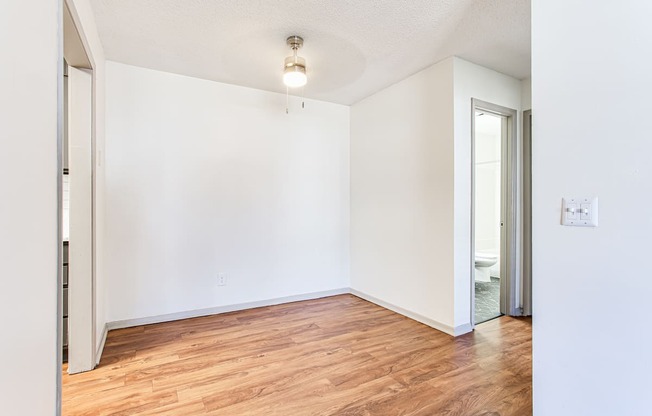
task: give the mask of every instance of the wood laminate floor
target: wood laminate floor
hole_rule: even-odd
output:
[[[475,332],[455,338],[351,295],[332,297],[172,322],[110,331],[100,366],[92,372],[73,375],[63,374],[63,415],[70,415],[279,415],[288,416],[303,415],[531,415],[531,320],[502,317],[477,326]]]

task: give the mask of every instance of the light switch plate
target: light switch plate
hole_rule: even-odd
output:
[[[592,197],[590,198],[562,198],[562,211],[561,224],[568,226],[597,227],[598,225],[598,197]]]

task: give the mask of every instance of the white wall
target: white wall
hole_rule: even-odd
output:
[[[486,113],[480,116],[475,115],[475,202],[476,206],[475,213],[475,251],[500,255],[501,181],[501,141],[502,137],[501,118],[490,114]]]
[[[453,159],[453,59],[447,59],[353,105],[351,109],[351,284],[353,289],[425,318],[447,332],[453,332]]]
[[[19,0],[0,1],[0,121],[1,129],[0,173],[3,178],[0,187],[0,259],[3,269],[1,274],[3,289],[0,293],[0,310],[3,320],[0,356],[4,357],[3,370],[0,374],[0,401],[3,415],[53,415],[57,406],[56,385],[58,376],[56,332],[57,324],[57,126],[57,86],[60,80],[57,74],[62,63],[59,57],[59,10],[57,1],[26,2]]]
[[[534,1],[533,8],[533,198],[533,297],[534,405],[535,415],[640,415],[649,414],[652,360],[648,325],[652,287],[649,262],[652,230],[651,202],[652,146],[648,124],[649,98],[652,94],[652,60],[648,52],[652,50],[651,3],[636,1],[618,2],[618,8],[607,2],[592,3],[587,13],[586,3],[560,0]],[[560,204],[563,196],[598,196],[600,204],[600,223],[598,228],[560,227]]]
[[[305,110],[300,108],[298,98],[291,98],[290,114],[285,114],[285,95],[207,81],[109,62],[107,66],[106,230],[108,301],[107,320],[118,321],[251,302],[349,287],[348,263],[349,219],[349,107],[307,100]],[[217,286],[217,274],[227,272],[227,286]]]

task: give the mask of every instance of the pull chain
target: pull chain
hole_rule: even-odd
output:
[[[303,86],[302,89],[302,109],[305,109],[305,86]]]

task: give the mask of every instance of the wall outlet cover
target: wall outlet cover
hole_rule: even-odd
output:
[[[225,273],[218,273],[217,280],[218,287],[219,286],[225,286],[227,282],[227,277]]]

